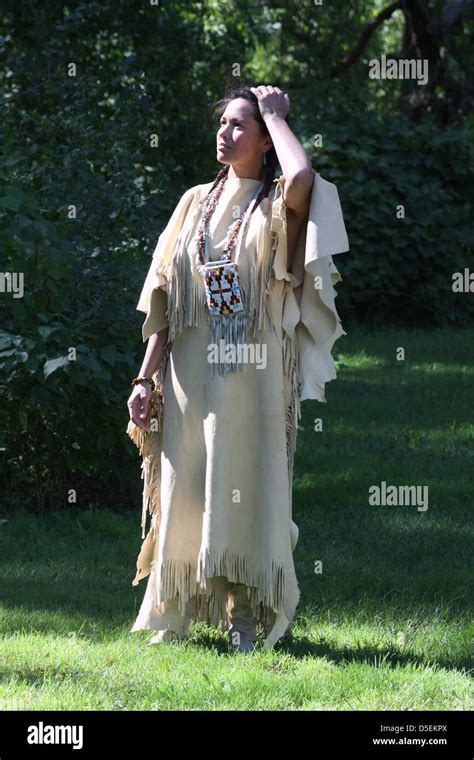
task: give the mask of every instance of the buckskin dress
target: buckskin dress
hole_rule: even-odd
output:
[[[163,383],[163,405],[160,429],[143,433],[130,420],[127,431],[141,451],[143,485],[142,544],[133,585],[149,575],[144,598],[131,631],[176,629],[185,614],[215,626],[228,625],[228,599],[223,579],[245,585],[252,612],[265,631],[267,649],[283,636],[294,617],[300,596],[293,557],[299,533],[292,514],[293,463],[301,401],[313,398],[325,403],[324,385],[337,376],[330,349],[344,332],[336,309],[334,284],[342,279],[331,256],[350,250],[336,186],[315,173],[309,212],[296,247],[290,273],[287,269],[287,235],[283,177],[275,179],[269,194],[244,220],[232,258],[237,261],[245,311],[238,329],[231,332],[209,316],[202,275],[196,270],[195,247],[202,206],[212,182],[192,187],[182,195],[164,231],[160,235],[137,308],[146,314],[142,330],[143,341],[168,326],[168,342],[154,379]],[[228,178],[211,220],[206,245],[206,261],[216,261],[222,252],[228,228],[257,196],[261,186],[259,179]],[[229,365],[230,354],[220,352],[216,364],[209,360],[209,345],[243,342],[247,348],[247,356]],[[151,515],[151,525],[145,536],[147,512]]]

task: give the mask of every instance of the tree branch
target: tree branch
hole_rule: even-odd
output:
[[[398,1],[391,4],[378,13],[377,16],[365,24],[358,41],[354,48],[344,57],[340,65],[346,67],[353,65],[361,56],[370,38],[376,29],[389,18],[392,16],[395,11],[400,9],[403,4],[399,1]]]

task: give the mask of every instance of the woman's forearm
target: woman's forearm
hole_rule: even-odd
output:
[[[275,148],[282,171],[288,185],[298,176],[305,173],[312,174],[312,165],[309,157],[302,145],[285,120],[276,114],[268,114],[264,118]]]
[[[148,340],[146,352],[138,375],[146,377],[151,377],[159,368],[168,336],[168,327],[165,328],[157,333],[152,334]]]
[[[284,204],[301,218],[305,217],[308,211],[311,192],[315,176],[310,159],[303,147],[290,128],[285,120],[276,114],[271,114],[264,118],[275,148],[285,181],[283,192]],[[291,266],[291,257],[288,265]]]

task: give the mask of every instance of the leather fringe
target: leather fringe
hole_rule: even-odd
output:
[[[231,371],[241,371],[245,370],[245,365],[237,359],[239,356],[238,345],[245,343],[247,331],[247,316],[244,311],[229,315],[210,316],[211,332],[210,342],[219,349],[221,339],[226,345],[230,344],[236,348],[236,361],[220,361],[220,351],[219,353],[219,362],[209,362],[209,368],[210,378],[214,377],[216,368],[220,375],[224,375]]]
[[[170,265],[167,275],[168,286],[167,295],[168,306],[167,313],[169,325],[169,340],[172,341],[183,330],[184,326],[199,326],[202,316],[208,313],[204,283],[202,278],[193,266],[191,271],[191,262],[186,249],[187,241],[185,237],[182,243],[176,250]]]
[[[285,416],[286,432],[286,447],[288,466],[289,498],[290,510],[292,503],[292,490],[294,458],[297,443],[298,423],[301,418],[301,407],[300,396],[301,384],[298,374],[298,345],[296,337],[292,338],[285,332],[283,336],[282,351],[284,371],[290,386],[291,401],[286,410]]]
[[[275,276],[273,265],[278,243],[278,235],[270,230],[272,216],[268,213],[265,224],[261,227],[257,244],[257,261],[253,262],[250,269],[249,306],[248,313],[249,329],[253,327],[253,338],[257,337],[260,332],[266,328],[266,310],[267,298],[270,294],[273,287]]]
[[[255,562],[247,557],[228,553],[227,547],[220,549],[213,547],[207,547],[204,554],[200,553],[198,560],[197,573],[197,580],[201,585],[203,589],[207,589],[207,578],[215,576],[227,576],[232,582],[245,584],[248,588],[248,596],[250,604],[255,611],[260,603],[276,610],[281,608],[283,601],[285,589],[285,577],[284,568],[272,562],[271,571],[255,571]]]
[[[252,561],[244,556],[229,554],[227,548],[223,549],[207,548],[204,555],[200,554],[197,564],[189,562],[164,561],[159,569],[152,560],[151,565],[156,573],[156,590],[155,605],[163,612],[168,600],[178,596],[180,614],[184,616],[188,600],[194,598],[193,611],[192,616],[197,620],[202,620],[217,627],[225,621],[229,612],[227,594],[222,592],[221,584],[214,584],[214,577],[227,577],[232,582],[245,584],[250,605],[257,622],[268,628],[274,621],[276,611],[282,609],[285,587],[285,579],[284,568],[273,563],[270,572],[256,572]]]

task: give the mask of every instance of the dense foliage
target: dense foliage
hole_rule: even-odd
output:
[[[140,330],[142,315],[134,310],[155,242],[184,189],[211,179],[217,170],[211,106],[229,79],[280,85],[291,94],[291,126],[310,154],[315,169],[338,187],[352,251],[334,259],[344,279],[338,287],[338,308],[346,328],[359,322],[421,324],[467,324],[474,315],[472,294],[452,292],[452,275],[472,263],[473,150],[472,65],[466,44],[473,27],[473,7],[460,2],[455,18],[445,3],[402,2],[383,20],[368,0],[322,4],[307,2],[208,1],[65,3],[55,0],[44,4],[3,2],[0,14],[1,112],[0,273],[24,273],[24,296],[0,291],[0,391],[2,395],[0,453],[8,498],[44,505],[67,506],[69,490],[74,488],[82,505],[94,500],[112,507],[137,501],[137,453],[125,433],[130,378],[137,372],[144,351]],[[409,52],[413,33],[419,34],[419,50],[430,59],[430,85],[368,78],[368,62],[384,53]],[[414,8],[429,14],[429,26],[418,23]]]

